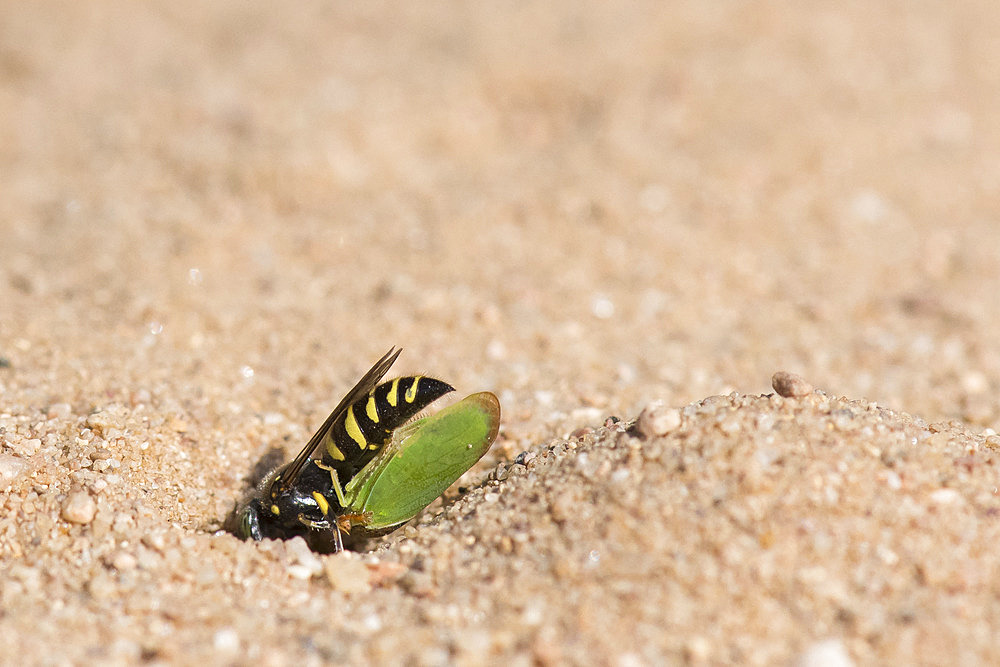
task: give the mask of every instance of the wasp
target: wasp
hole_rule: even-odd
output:
[[[257,494],[237,512],[236,534],[244,539],[310,537],[318,534],[332,538],[334,552],[343,550],[343,536],[358,526],[364,535],[385,534],[407,522],[438,497],[489,450],[499,431],[500,407],[496,396],[488,391],[473,394],[432,416],[414,420],[415,416],[432,402],[455,389],[446,382],[422,375],[402,377],[378,384],[402,351],[392,348],[349,391],[292,461],[274,471],[262,482]]]

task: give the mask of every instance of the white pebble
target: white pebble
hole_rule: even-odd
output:
[[[239,637],[235,630],[231,628],[224,628],[217,631],[213,637],[213,647],[217,650],[229,653],[235,653],[239,648],[240,644]]]
[[[332,589],[348,594],[364,594],[372,590],[367,566],[359,559],[346,552],[326,559],[325,572]]]
[[[593,299],[591,306],[593,315],[600,319],[609,319],[615,315],[615,305],[608,297],[598,296]]]
[[[9,489],[13,481],[27,469],[28,465],[24,460],[16,456],[8,454],[0,454],[0,491],[5,491]]]
[[[310,550],[305,540],[300,536],[286,542],[286,553],[294,559],[294,563],[288,567],[288,571],[294,578],[307,579],[322,572],[323,570],[323,565],[319,558]]]
[[[285,420],[285,416],[283,414],[276,412],[267,412],[263,414],[262,420],[264,424],[270,426],[283,424]]]
[[[19,455],[23,457],[29,457],[38,452],[42,444],[41,440],[37,438],[32,438],[19,441],[16,441],[9,443],[10,448]]]
[[[487,357],[492,360],[497,361],[505,359],[507,355],[506,347],[503,342],[497,339],[494,339],[487,345],[486,350]]]
[[[62,510],[62,517],[67,521],[79,524],[87,524],[92,521],[96,513],[96,504],[92,497],[86,491],[78,491],[71,494],[67,499]]]
[[[799,667],[853,667],[853,663],[841,639],[827,639],[812,643],[799,657],[796,663]]]
[[[954,489],[950,488],[941,488],[931,493],[930,496],[931,501],[940,505],[946,505],[954,503],[960,500],[961,498],[960,494]]]
[[[675,408],[667,408],[659,403],[653,403],[644,408],[638,418],[638,429],[646,437],[662,436],[675,430],[681,425],[682,420],[681,411]]]
[[[379,631],[383,626],[381,619],[376,613],[370,613],[362,619],[361,625],[368,631],[373,633]]]
[[[111,564],[117,571],[122,572],[133,570],[137,567],[138,563],[137,559],[130,553],[123,551],[119,551],[112,556]]]
[[[877,223],[883,221],[889,213],[889,206],[886,200],[879,192],[868,189],[859,191],[855,194],[850,203],[851,212],[859,219],[865,222],[872,223]]]
[[[66,403],[57,403],[50,406],[47,412],[48,418],[68,419],[72,413],[72,407]]]

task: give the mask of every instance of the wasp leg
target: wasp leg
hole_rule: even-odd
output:
[[[324,465],[322,462],[317,460],[315,463],[319,468],[326,470],[330,473],[333,488],[339,504],[341,508],[346,508],[347,504],[344,496],[342,487],[339,481],[339,478],[335,469],[329,466]]]
[[[300,523],[313,530],[324,530],[329,528],[331,524],[329,520],[325,518],[319,521],[309,518],[302,514],[299,514],[297,518]]]
[[[342,537],[340,528],[338,523],[334,523],[333,527],[334,541],[334,553],[338,553],[344,550]]]
[[[347,523],[348,530],[343,530],[341,523],[341,517],[337,517],[332,523],[327,517],[320,521],[310,519],[300,513],[297,517],[300,523],[313,530],[321,531],[324,530],[332,530],[334,541],[334,554],[344,550],[342,536],[342,532],[349,532],[350,522]],[[351,517],[357,515],[347,515]]]

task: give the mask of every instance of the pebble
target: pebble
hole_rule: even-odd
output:
[[[309,568],[300,564],[287,565],[286,571],[293,579],[307,580],[311,578],[313,574]]]
[[[66,403],[57,403],[50,406],[46,414],[47,417],[51,419],[68,419],[72,413],[72,407]]]
[[[122,572],[133,570],[137,567],[138,561],[134,555],[124,551],[118,551],[113,556],[111,560],[111,564],[117,571]]]
[[[27,469],[28,465],[22,458],[9,454],[0,454],[0,490],[6,491],[10,486],[13,481]]]
[[[939,505],[949,505],[957,502],[962,499],[960,493],[952,488],[942,488],[931,492],[930,497],[931,501]]]
[[[591,305],[592,314],[599,319],[609,319],[615,315],[615,303],[607,297],[600,295],[593,297]]]
[[[317,556],[312,552],[303,538],[299,537],[295,538],[286,542],[286,553],[294,559],[294,563],[288,566],[288,571],[293,577],[303,579],[308,579],[315,575],[320,574],[323,570],[323,564]]]
[[[227,653],[234,653],[238,651],[240,647],[240,641],[239,636],[235,630],[231,627],[227,627],[216,631],[213,637],[213,645],[216,650]]]
[[[682,423],[681,411],[676,408],[668,408],[659,403],[653,403],[644,408],[637,419],[637,429],[647,438],[665,435],[677,429]]]
[[[408,569],[405,565],[397,562],[370,562],[365,565],[368,570],[368,579],[371,586],[379,586],[396,581],[406,573]]]
[[[711,654],[711,644],[706,638],[696,635],[687,641],[685,645],[685,654],[689,661],[695,663],[702,663],[707,662]]]
[[[118,419],[113,410],[101,410],[88,416],[86,420],[86,425],[95,432],[102,433],[114,426],[121,426]]]
[[[333,589],[347,594],[367,594],[371,589],[368,567],[359,559],[347,553],[343,553],[327,558],[324,564],[325,573],[330,584]]]
[[[522,451],[514,460],[514,464],[527,466],[528,464],[536,458],[537,454],[534,452]],[[1000,446],[1000,443],[997,444]]]
[[[88,524],[93,520],[97,509],[96,503],[92,497],[86,491],[78,491],[71,494],[67,499],[62,510],[62,517],[67,521],[79,524]]]
[[[800,376],[796,374],[784,371],[778,371],[772,375],[772,387],[778,395],[788,398],[808,396],[814,390],[813,386]]]
[[[795,664],[799,667],[853,667],[854,664],[849,655],[841,639],[828,639],[812,643],[798,658]]]
[[[20,456],[26,458],[36,454],[41,447],[42,443],[39,438],[29,438],[31,439],[18,440],[8,443],[9,448]]]

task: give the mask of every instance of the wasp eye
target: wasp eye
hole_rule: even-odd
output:
[[[240,538],[245,540],[251,538],[257,541],[261,540],[262,536],[260,528],[260,518],[258,506],[256,501],[251,501],[240,513],[238,523],[238,527],[237,531]]]

